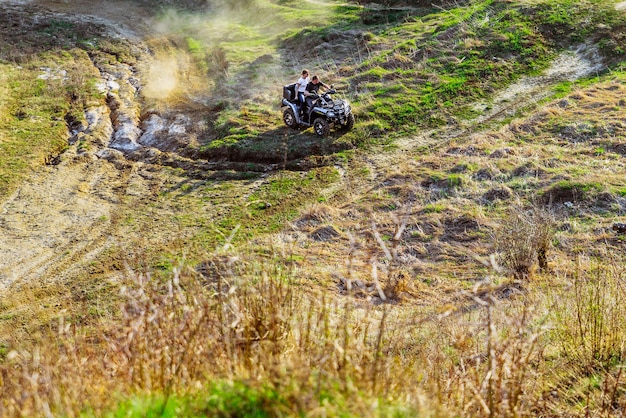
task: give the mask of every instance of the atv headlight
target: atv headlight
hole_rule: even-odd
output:
[[[335,117],[335,113],[331,111],[329,112],[328,112],[326,116],[330,118],[334,118]]]

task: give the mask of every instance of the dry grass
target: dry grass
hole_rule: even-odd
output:
[[[130,274],[124,287],[119,318],[105,322],[96,334],[89,328],[73,325],[62,318],[35,345],[4,352],[0,372],[0,416],[58,416],[103,415],[110,411],[125,415],[130,407],[123,400],[135,397],[151,399],[139,415],[166,410],[171,402],[184,410],[183,415],[236,415],[247,408],[269,416],[293,416],[303,414],[377,416],[389,414],[431,416],[529,416],[574,413],[611,414],[626,405],[620,368],[625,358],[623,259],[606,266],[584,262],[591,270],[580,269],[571,286],[544,291],[540,287],[492,286],[487,279],[468,291],[457,293],[456,303],[423,309],[413,304],[372,306],[355,297],[338,297],[308,291],[297,278],[297,271],[255,262],[242,254],[223,252],[208,259],[199,269],[177,268],[171,277],[163,279],[140,273]],[[208,402],[216,397],[229,398],[229,385],[205,399],[202,394],[215,390],[217,382],[238,382],[247,388],[239,406]]]
[[[501,254],[502,263],[511,273],[515,279],[525,281],[531,279],[534,271],[537,267],[544,272],[548,269],[548,255],[555,232],[555,215],[548,209],[536,205],[527,209],[513,204],[508,214],[497,231],[494,239],[497,251]]]

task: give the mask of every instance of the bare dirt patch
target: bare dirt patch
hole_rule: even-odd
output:
[[[76,273],[95,256],[106,249],[116,237],[111,223],[122,196],[128,187],[131,168],[119,170],[106,161],[94,160],[89,162],[67,163],[43,168],[37,173],[2,205],[0,216],[0,281],[4,287],[21,280],[61,279]]]
[[[583,77],[599,74],[605,67],[595,46],[583,44],[559,55],[542,75],[531,77],[524,77],[519,81],[496,95],[490,103],[477,103],[474,108],[484,113],[475,122],[480,123],[498,117],[512,115],[523,106],[537,102],[549,96],[551,93],[548,87],[564,81],[573,81]]]

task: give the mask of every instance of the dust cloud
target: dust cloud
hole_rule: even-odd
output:
[[[247,100],[270,102],[275,99],[275,91],[278,86],[297,80],[300,68],[289,69],[282,61],[275,42],[270,42],[274,37],[290,29],[281,14],[301,11],[266,0],[242,0],[228,1],[212,0],[200,11],[190,12],[172,8],[162,10],[150,23],[153,32],[151,36],[177,40],[178,51],[162,51],[145,72],[148,76],[143,94],[148,98],[162,100],[170,98],[180,93],[196,97],[205,89],[220,88],[220,94],[225,95],[233,102],[240,103]],[[331,15],[331,6],[322,2],[314,2],[316,18]],[[289,23],[295,28],[299,23]]]
[[[265,102],[275,100],[276,90],[280,85],[296,80],[300,70],[295,54],[286,61],[277,48],[279,34],[311,25],[331,15],[333,4],[320,0],[308,0],[292,5],[270,0],[216,0],[148,3],[142,0],[104,0],[100,2],[56,0],[4,0],[8,3],[31,3],[62,16],[71,15],[78,19],[101,23],[110,30],[112,35],[148,45],[149,57],[138,64],[143,86],[141,92],[145,98],[164,102],[187,98],[204,101],[219,88],[219,93],[235,103],[250,100]],[[194,9],[183,10],[183,3],[195,5]],[[163,3],[178,5],[164,8]]]
[[[212,1],[202,11],[190,12],[171,8],[163,10],[157,17],[153,18],[150,25],[153,31],[150,35],[153,39],[168,39],[173,41],[152,48],[154,59],[144,63],[144,86],[142,93],[146,99],[152,99],[160,101],[171,101],[181,96],[195,96],[209,94],[209,90],[225,77],[228,62],[224,53],[221,71],[214,71],[214,51],[218,50],[223,42],[231,41],[235,37],[250,35],[251,29],[244,29],[244,23],[257,7],[255,1],[245,1],[248,7],[235,10],[226,2]]]
[[[165,99],[177,90],[179,83],[179,75],[181,71],[175,58],[166,58],[164,59],[159,59],[151,63],[150,67],[148,69],[146,83],[143,89],[143,93],[146,98],[153,99]]]

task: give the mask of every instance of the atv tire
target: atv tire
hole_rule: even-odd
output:
[[[344,125],[342,125],[341,130],[346,131],[348,131],[352,129],[354,125],[355,121],[355,119],[354,114],[350,113],[347,118],[346,124]]]
[[[319,136],[322,137],[329,135],[330,131],[330,126],[328,122],[324,118],[320,117],[319,117],[314,120],[313,125],[314,132]]]
[[[283,113],[283,120],[286,126],[287,126],[292,129],[296,129],[297,127],[297,123],[295,115],[292,109],[291,108],[287,108]]]

